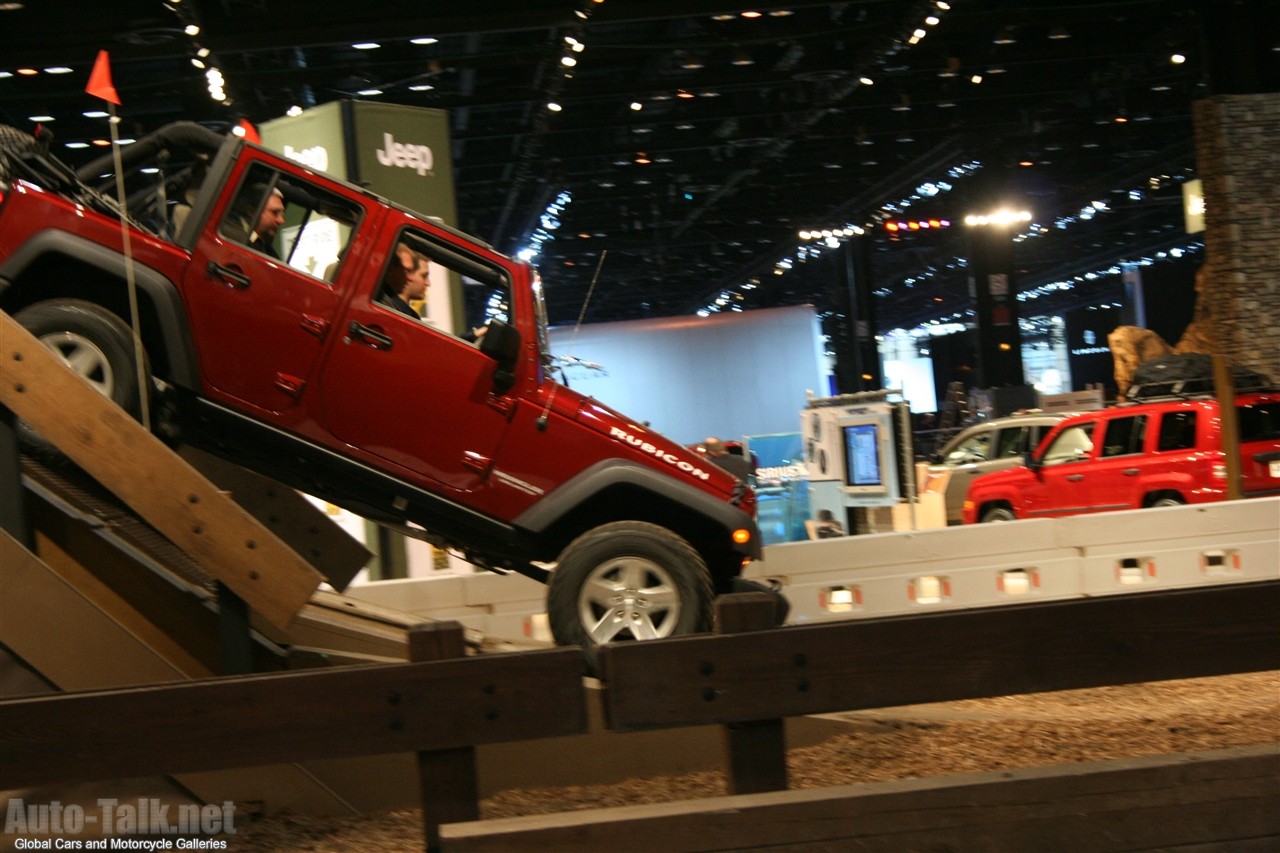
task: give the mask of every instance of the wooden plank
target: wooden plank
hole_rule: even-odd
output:
[[[477,656],[447,661],[366,666],[215,679],[178,684],[0,701],[0,790],[42,784],[263,765],[291,761],[437,749],[574,734],[587,729],[581,650],[567,648],[516,654]]]
[[[226,491],[233,500],[267,527],[321,573],[331,587],[343,590],[373,555],[367,548],[339,526],[333,519],[295,490],[234,463],[193,447],[185,446],[178,451],[183,458],[210,480]]]
[[[120,498],[273,624],[287,626],[322,581],[319,573],[125,412],[86,383],[9,316],[0,311],[0,402],[30,424],[77,464]]]
[[[440,849],[439,826],[445,823],[476,820],[479,816],[479,788],[475,746],[467,745],[443,749],[419,751],[416,755],[420,798],[426,849],[430,853]],[[454,659],[464,657],[467,650],[462,626],[457,623],[428,623],[412,627],[408,635],[409,659],[414,662]]]
[[[1120,851],[1186,849],[1248,850],[1250,844],[1280,842],[1280,752],[1273,744],[1205,752],[815,789],[732,796],[673,803],[588,810],[441,826],[443,849],[449,853],[496,853],[513,850],[554,850],[558,853],[593,853],[600,850],[727,851],[866,851],[894,853],[905,850],[1021,850]]]
[[[1280,669],[1280,580],[1014,606],[793,627],[731,636],[701,636],[607,645],[599,652],[608,681],[605,700],[608,725],[619,730],[730,722],[1150,681]]]
[[[62,689],[127,685],[209,675],[210,671],[179,647],[87,574],[66,576],[72,565],[56,570],[30,552],[6,532],[0,531],[0,641],[40,674]]]
[[[784,721],[780,716],[769,719],[730,723],[723,727],[727,751],[730,791],[735,794],[755,793],[788,789],[788,779]],[[777,626],[776,604],[773,598],[763,593],[741,593],[721,596],[714,603],[715,632],[724,635],[764,630]]]

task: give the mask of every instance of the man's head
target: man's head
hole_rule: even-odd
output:
[[[283,223],[285,206],[282,193],[277,189],[271,192],[259,217],[255,232],[260,239],[266,241],[272,240]]]
[[[429,276],[429,262],[427,258],[417,253],[413,253],[412,267],[406,266],[407,285],[405,295],[406,300],[417,300],[424,299],[430,283]]]

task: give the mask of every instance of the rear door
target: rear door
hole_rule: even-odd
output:
[[[296,407],[308,388],[338,312],[342,297],[333,284],[341,251],[364,217],[363,207],[315,182],[301,179],[264,162],[256,162],[232,179],[236,188],[229,204],[210,218],[194,249],[184,283],[189,319],[200,355],[200,370],[210,396],[262,414],[280,415]],[[263,209],[273,196],[285,202],[284,224],[267,240],[252,239]]]
[[[1146,467],[1144,451],[1149,418],[1145,413],[1110,417],[1099,424],[1102,439],[1097,442],[1094,460],[1080,467],[1090,511],[1104,511],[1141,507],[1143,495],[1143,474]]]

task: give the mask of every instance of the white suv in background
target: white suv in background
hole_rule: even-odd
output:
[[[930,477],[948,475],[945,491],[947,525],[963,524],[963,506],[971,481],[979,475],[1022,465],[1025,456],[1037,447],[1043,436],[1070,413],[1047,413],[1036,410],[974,424],[952,437],[932,458],[929,470]]]

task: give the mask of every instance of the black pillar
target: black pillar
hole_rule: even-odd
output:
[[[873,301],[873,283],[869,251],[864,237],[859,236],[846,239],[843,255],[849,302],[849,326],[848,333],[849,353],[852,363],[852,387],[839,389],[844,393],[883,389],[883,380],[876,336],[878,330]]]
[[[977,384],[982,387],[1020,386],[1024,384],[1021,344],[1012,256],[1011,226],[991,224],[970,226],[969,284],[977,321],[976,330]]]

